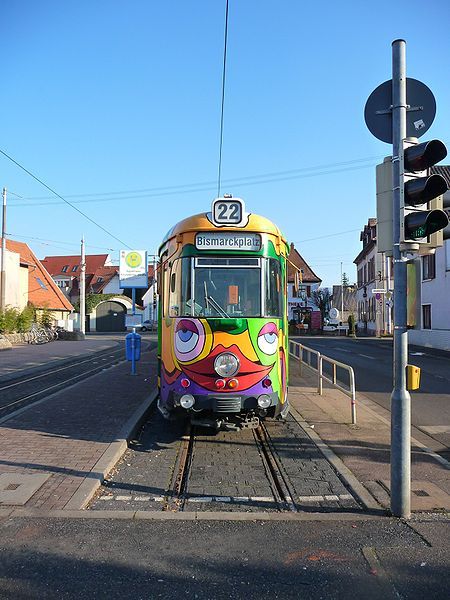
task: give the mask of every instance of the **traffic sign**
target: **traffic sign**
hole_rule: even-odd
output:
[[[386,292],[386,290],[384,289],[379,289],[375,288],[371,290],[372,295],[373,294],[385,294]]]
[[[406,97],[408,106],[406,114],[406,137],[421,137],[431,126],[434,120],[436,112],[436,102],[432,92],[423,82],[410,78],[406,78]],[[370,95],[365,106],[364,116],[367,127],[376,138],[387,143],[393,143],[392,130],[392,80],[388,80],[377,87]]]

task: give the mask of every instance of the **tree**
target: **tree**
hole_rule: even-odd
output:
[[[322,289],[312,291],[312,297],[314,302],[319,309],[321,313],[322,323],[324,319],[329,310],[331,297],[330,291],[327,287]]]
[[[342,275],[342,286],[344,287],[348,287],[350,285],[349,282],[348,275],[344,272]]]

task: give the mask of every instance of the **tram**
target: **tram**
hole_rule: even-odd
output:
[[[234,430],[257,427],[262,417],[286,417],[289,408],[287,393],[288,378],[287,349],[287,280],[286,259],[289,247],[278,227],[266,218],[246,212],[243,199],[226,196],[213,200],[211,212],[198,214],[181,221],[168,232],[159,249],[158,287],[159,291],[158,360],[159,411],[168,419],[187,414],[193,423],[220,429]]]

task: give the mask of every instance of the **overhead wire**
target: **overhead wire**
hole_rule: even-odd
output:
[[[116,236],[85,213],[68,201],[34,174],[0,148],[0,153],[4,155],[6,158],[12,162],[22,170],[60,199],[76,211],[83,216],[89,221],[122,244],[122,245],[131,250],[131,247],[121,240]]]
[[[108,197],[104,198],[96,198],[95,195],[105,195],[110,193],[96,194],[92,196],[85,194],[67,196],[73,198],[78,197],[82,198],[88,196],[88,198],[74,201],[73,204],[100,202],[107,202],[129,200],[138,200],[148,198],[176,195],[181,193],[186,194],[207,191],[214,189],[212,185],[206,187],[189,190],[188,189],[182,190],[143,194],[141,195],[129,195],[112,198]],[[363,169],[372,167],[373,163],[366,165],[359,165],[349,166],[345,168],[298,174],[290,177],[277,177],[269,179],[262,179],[258,181],[235,183],[241,187],[246,187],[254,185],[260,185],[268,183],[280,182],[289,180],[319,176]],[[52,202],[33,202],[33,206],[50,206],[60,204],[57,200]],[[24,200],[31,201],[37,199],[47,199],[52,197],[25,197]],[[29,203],[14,203],[12,206],[16,207],[29,206]],[[114,191],[109,194],[115,194]]]
[[[225,26],[224,37],[223,67],[222,74],[222,87],[221,108],[220,131],[219,151],[218,172],[218,180],[217,185],[218,189],[217,196],[220,197],[221,181],[222,152],[223,142],[223,133],[224,111],[225,90],[226,72],[227,43],[228,31],[228,0],[226,0]]]

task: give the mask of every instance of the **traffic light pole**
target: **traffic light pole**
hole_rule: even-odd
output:
[[[403,141],[406,136],[406,44],[404,40],[395,40],[392,45],[393,52],[392,57],[392,112],[393,142],[393,245],[394,271],[394,337],[393,390],[391,396],[391,511],[394,516],[410,518],[411,464],[410,448],[411,398],[406,386],[406,369],[408,354],[407,327],[407,264],[402,258],[400,247],[400,204],[403,182],[401,170],[403,150]]]

